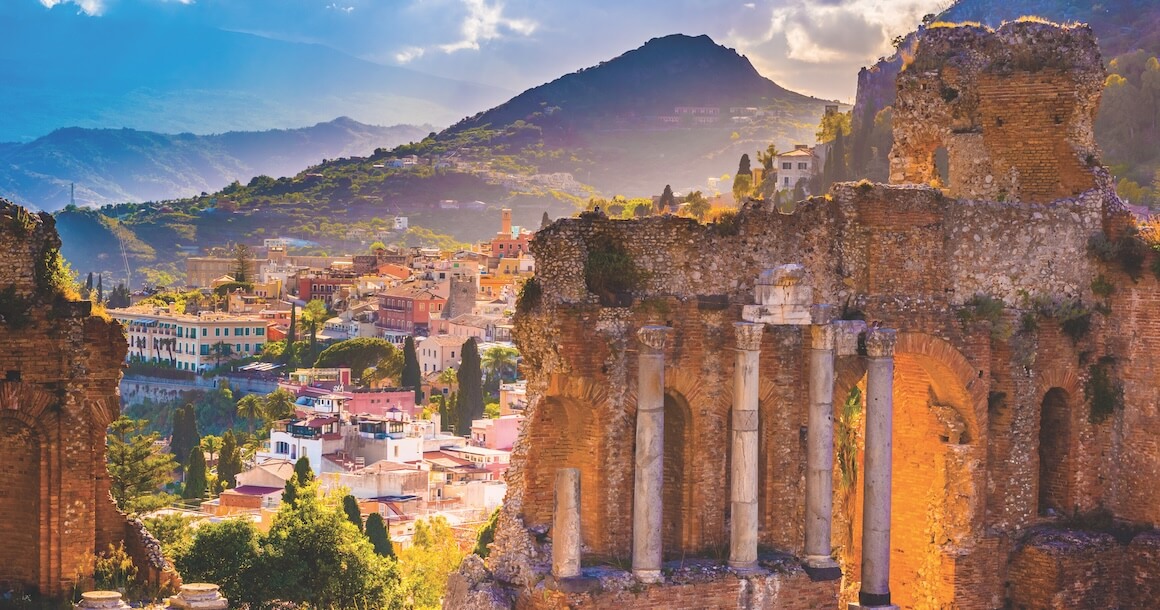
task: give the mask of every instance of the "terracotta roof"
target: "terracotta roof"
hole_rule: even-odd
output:
[[[777,155],[778,158],[785,157],[818,157],[812,150],[807,150],[795,149],[795,150],[784,153]]]

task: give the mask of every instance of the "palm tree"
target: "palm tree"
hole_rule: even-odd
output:
[[[254,429],[254,422],[265,417],[265,406],[262,400],[256,395],[251,393],[246,395],[239,400],[236,406],[237,410],[237,415],[247,420],[248,426],[247,430],[252,436]]]
[[[455,369],[451,367],[447,367],[441,371],[437,379],[439,383],[447,387],[452,392],[456,391],[458,383],[457,374]]]
[[[482,368],[489,377],[494,376],[502,380],[506,378],[515,379],[516,362],[519,356],[519,351],[511,347],[496,346],[488,349],[483,355],[482,362]]]
[[[202,437],[200,445],[208,456],[208,465],[214,464],[214,458],[220,449],[222,444],[222,440],[220,436],[208,435],[203,437]]]

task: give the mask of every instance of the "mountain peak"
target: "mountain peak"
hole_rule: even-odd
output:
[[[797,103],[817,103],[821,101],[785,89],[759,74],[749,61],[734,50],[719,45],[706,35],[674,34],[651,39],[643,45],[597,65],[566,75],[551,82],[528,90],[502,105],[464,120],[451,128],[450,132],[488,125],[496,127],[510,124],[518,120],[529,121],[546,108],[552,108],[557,121],[574,124],[608,120],[614,117],[671,114],[675,106],[762,106],[781,100]]]

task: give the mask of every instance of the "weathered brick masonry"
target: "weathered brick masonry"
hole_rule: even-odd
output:
[[[110,484],[105,465],[106,426],[120,413],[118,387],[126,346],[119,324],[91,314],[90,302],[68,300],[51,278],[60,243],[50,214],[34,214],[0,199],[0,362],[0,483],[0,581],[6,588],[52,596],[72,595],[75,583],[91,578],[92,555],[126,538],[126,520],[117,510],[109,494]],[[143,575],[159,570],[142,556],[139,561]]]
[[[669,215],[624,222],[588,214],[541,229],[533,243],[540,294],[524,301],[515,328],[534,400],[508,472],[509,489],[489,563],[470,562],[450,587],[446,608],[684,607],[690,594],[710,608],[836,607],[839,587],[790,573],[742,579],[722,571],[687,588],[675,585],[691,559],[719,561],[728,555],[730,418],[735,364],[733,331],[763,269],[801,263],[814,299],[898,332],[895,356],[890,589],[895,603],[907,608],[1107,608],[1113,602],[1132,607],[1160,588],[1155,534],[1144,533],[1127,543],[1099,533],[1026,536],[1028,531],[1063,531],[1060,516],[1100,509],[1146,528],[1160,521],[1160,445],[1155,439],[1160,401],[1159,283],[1150,275],[1132,279],[1118,266],[1087,254],[1091,236],[1119,239],[1130,221],[1099,162],[1090,132],[1104,72],[1089,29],[1027,22],[991,30],[971,27],[931,28],[900,78],[892,172],[895,185],[838,184],[829,195],[801,202],[790,216],[759,200],[747,203],[732,224],[707,225]],[[802,327],[770,326],[763,335],[759,368],[759,545],[766,553],[803,554],[809,332]],[[647,324],[671,327],[665,350],[663,546],[670,574],[662,585],[643,585],[622,571],[632,554],[638,330]],[[554,472],[564,466],[581,470],[583,560],[602,587],[595,592],[565,595],[547,585]],[[624,249],[640,278],[620,307],[604,306],[585,281],[589,250],[613,243]],[[845,567],[844,594],[857,589],[863,492],[835,484],[833,544]],[[1124,392],[1123,406],[1102,421],[1092,414],[1085,388],[1097,363]],[[835,407],[866,379],[865,359],[848,355],[835,363]],[[942,145],[948,149],[950,174],[945,190],[935,187],[934,151]],[[777,578],[781,598],[738,595],[761,578]],[[1068,308],[1086,312],[1087,333],[1066,324]],[[1099,275],[1116,288],[1109,297],[1092,291]]]

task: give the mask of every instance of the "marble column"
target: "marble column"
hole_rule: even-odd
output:
[[[745,322],[734,323],[737,344],[732,407],[731,496],[731,528],[729,566],[742,571],[753,570],[757,567],[758,507],[758,450],[759,446],[758,419],[759,360],[760,348],[765,325]]]
[[[82,593],[82,598],[76,607],[79,610],[115,610],[128,609],[129,607],[122,599],[122,593],[115,591],[92,591]]]
[[[555,500],[552,531],[552,572],[555,579],[574,578],[581,575],[580,551],[581,539],[580,512],[580,470],[573,468],[562,468],[557,470],[555,482]]]
[[[662,508],[664,433],[664,347],[671,328],[663,326],[645,326],[636,333],[640,343],[638,367],[635,468],[633,514],[633,547],[632,570],[634,575],[642,581],[650,583],[662,582]]]
[[[888,329],[871,329],[867,332],[866,345],[868,359],[865,422],[864,497],[861,576],[860,607],[891,607],[889,584],[892,463],[892,409],[895,341],[897,331]]]
[[[833,308],[828,305],[815,305],[812,312],[811,344],[808,354],[809,368],[807,429],[805,555],[806,567],[816,579],[835,579],[841,576],[840,568],[832,557],[831,529],[833,508],[833,481],[834,447],[833,399],[835,344],[835,330],[832,324]]]

